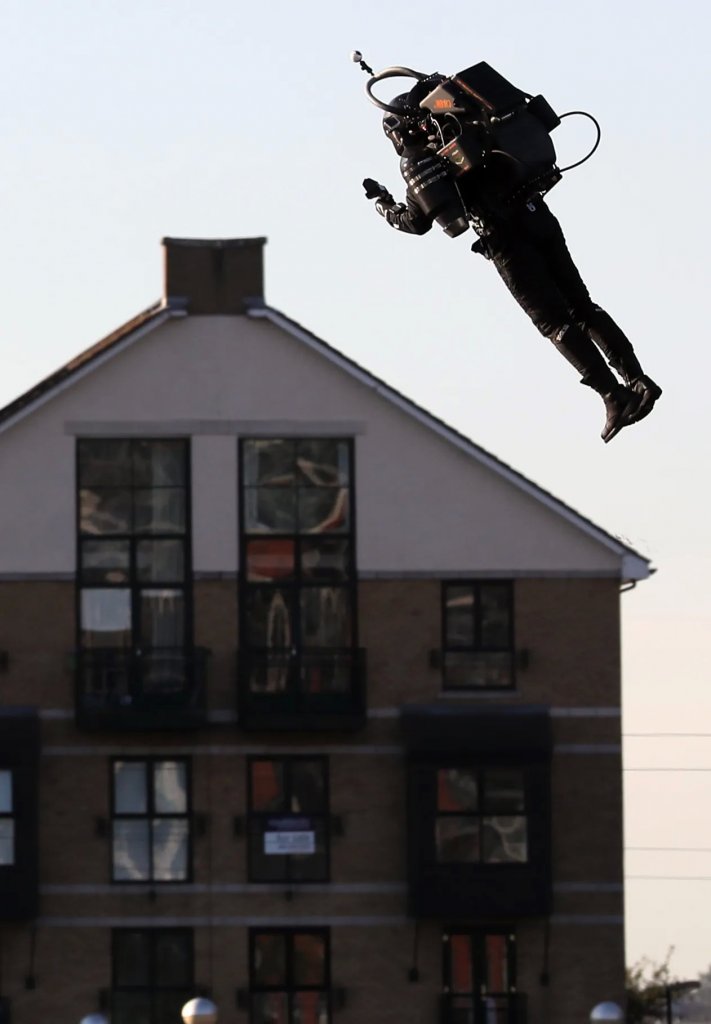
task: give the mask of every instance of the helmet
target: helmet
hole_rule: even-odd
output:
[[[407,137],[416,123],[416,109],[408,101],[408,93],[403,93],[391,100],[389,106],[397,109],[397,113],[389,111],[384,114],[382,122],[384,134],[392,143],[398,154],[402,153]]]

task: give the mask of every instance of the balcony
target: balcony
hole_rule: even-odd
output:
[[[441,997],[441,1024],[526,1024],[526,996],[520,993],[509,993],[505,994],[448,994]]]
[[[250,731],[352,731],[364,725],[366,712],[365,653],[363,649],[310,648],[306,650],[270,648],[266,649],[251,648],[240,650],[238,673],[238,718],[242,727]]]
[[[90,730],[173,730],[198,728],[206,723],[205,687],[206,667],[209,651],[203,648],[162,647],[139,650],[122,648],[95,648],[76,651],[76,720],[78,727]]]

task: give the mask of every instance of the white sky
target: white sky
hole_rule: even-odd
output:
[[[699,0],[546,0],[489,4],[360,0],[342,7],[329,0],[272,0],[267,4],[205,0],[4,0],[0,20],[2,292],[0,406],[160,296],[162,236],[239,237],[266,235],[266,299],[654,561],[658,574],[624,597],[625,733],[709,733],[704,736],[627,738],[626,767],[707,768],[706,772],[626,772],[627,846],[704,848],[706,853],[629,851],[628,874],[704,880],[629,880],[629,961],[675,948],[671,968],[690,977],[711,963],[711,733],[709,693],[708,393],[711,371],[706,319],[709,155],[709,6]],[[473,236],[450,240],[438,228],[419,240],[390,232],[363,197],[361,179],[371,175],[401,194],[397,163],[363,91],[365,76],[347,57],[357,47],[375,69],[398,63],[429,71],[455,72],[484,58],[526,91],[543,93],[557,110],[587,109],[602,122],[603,141],[593,159],[567,176],[549,197],[592,294],[629,332],[645,368],[666,390],[654,415],[605,446],[599,438],[603,405],[528,322],[486,261],[468,252]],[[562,166],[584,155],[593,138],[589,123],[568,118],[554,136]]]

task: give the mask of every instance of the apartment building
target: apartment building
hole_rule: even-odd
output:
[[[622,1001],[624,966],[620,717],[620,591],[650,573],[649,561],[264,302],[263,239],[165,240],[164,298],[0,411],[0,1022],[72,1024],[99,1010],[115,1024],[176,1024],[187,999],[209,994],[224,1024],[572,1024],[603,999]]]

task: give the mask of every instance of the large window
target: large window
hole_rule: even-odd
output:
[[[252,929],[250,933],[250,997],[251,1007],[250,1024],[329,1024],[331,1019],[329,1004],[330,973],[329,954],[329,934],[327,929]]]
[[[112,763],[112,877],[114,882],[181,882],[190,880],[191,851],[189,762],[185,759],[131,759],[115,759]]]
[[[113,969],[111,1018],[112,1024],[175,1024],[181,1020],[180,1011],[186,1001],[195,995],[193,972],[193,937],[190,929],[143,929],[121,928],[112,932],[112,951]]]
[[[0,867],[15,865],[15,814],[13,778],[13,772],[8,769],[0,769]]]
[[[248,805],[249,879],[255,882],[281,882],[296,883],[328,880],[329,873],[329,830],[328,763],[326,757],[254,757],[248,761]]]
[[[352,446],[348,440],[316,439],[255,439],[243,441],[241,451],[242,602],[241,641],[248,677],[248,691],[255,694],[323,695],[349,693],[352,683],[355,639],[354,574],[352,522]]]
[[[456,929],[444,935],[443,950],[444,955],[443,974],[445,1001],[445,1024],[513,1024],[516,1020],[515,938],[512,934],[486,930]]]
[[[79,642],[86,682],[93,695],[127,704],[141,691],[167,696],[183,690],[186,680],[185,648],[189,641],[189,529],[188,444],[185,440],[83,439],[78,442],[78,518]]]
[[[510,864],[525,863],[528,859],[526,804],[523,770],[514,767],[488,768],[451,767],[437,769],[437,785],[435,831],[436,860],[440,862],[486,864]]]
[[[444,683],[445,689],[494,689],[507,688],[513,686],[513,588],[509,581],[475,581],[443,584],[443,611]]]

